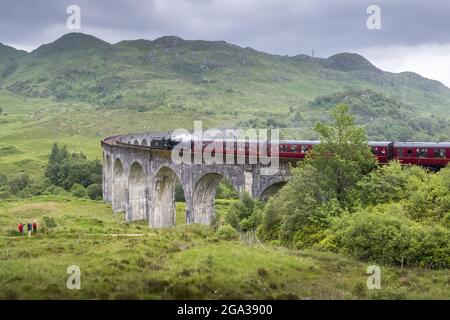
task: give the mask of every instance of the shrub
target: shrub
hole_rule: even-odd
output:
[[[19,173],[11,179],[9,183],[11,190],[13,194],[17,194],[20,191],[26,188],[30,181],[29,177],[27,174],[23,173]]]
[[[54,218],[46,216],[45,216],[41,219],[43,219],[43,227],[46,228],[51,229],[57,227],[57,225],[54,219]]]
[[[219,239],[224,240],[234,240],[238,238],[238,234],[236,230],[230,225],[226,224],[219,227],[216,233]]]
[[[3,185],[5,186],[0,186],[0,200],[2,200],[9,199],[13,197],[13,195],[9,186],[7,185]]]
[[[102,186],[99,184],[92,184],[91,186],[90,184],[86,190],[88,197],[93,200],[98,200],[102,199]]]
[[[394,264],[404,264],[437,269],[450,268],[450,230],[437,224],[426,225],[414,221],[407,217],[402,207],[398,203],[366,208],[351,215],[346,215],[334,220],[332,230],[323,242],[324,247],[336,248],[336,250],[362,260],[368,260],[381,263]]]
[[[81,198],[86,197],[86,189],[80,184],[74,184],[71,189],[71,192],[73,196]]]
[[[217,189],[216,196],[217,199],[237,199],[239,196],[232,185],[226,180],[222,179],[219,184]]]
[[[414,230],[413,235],[408,254],[408,260],[409,264],[416,265],[422,267],[437,269],[450,268],[450,230],[437,225],[427,226],[420,225],[418,224]]]
[[[338,251],[362,260],[368,261],[372,261],[380,263],[395,264],[403,263],[408,253],[408,249],[412,235],[411,229],[413,222],[405,217],[400,206],[390,205],[392,206],[381,206],[365,208],[351,215],[348,214],[336,219],[332,227],[335,232],[335,238],[334,240],[337,244]]]
[[[248,193],[245,192],[240,195],[239,201],[233,203],[228,210],[225,215],[225,221],[236,229],[239,230],[246,231],[255,230],[261,222],[262,218],[263,203],[253,200]]]
[[[33,178],[26,188],[27,194],[35,196],[44,194],[50,185],[50,183],[47,179],[39,178]]]
[[[63,188],[56,186],[53,185],[49,186],[45,192],[45,193],[55,195],[66,195],[69,193],[64,189]]]
[[[0,174],[0,186],[3,186],[8,184],[8,177],[6,175],[2,174]]]
[[[406,169],[402,169],[401,165],[397,162],[391,162],[389,165],[383,166],[365,176],[357,183],[358,194],[363,205],[375,205],[385,203],[392,201],[398,201],[406,197],[406,187],[408,183],[408,175]]]

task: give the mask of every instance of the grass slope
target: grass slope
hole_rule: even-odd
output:
[[[401,269],[382,266],[382,290],[366,290],[366,269],[369,263],[361,263],[332,254],[272,247],[249,246],[237,241],[219,241],[210,228],[197,225],[181,225],[163,230],[153,230],[142,224],[126,224],[122,214],[113,214],[109,206],[99,202],[51,197],[20,202],[4,203],[0,205],[0,298],[13,299],[162,299],[180,298],[193,299],[226,299],[231,298],[254,299],[273,298],[290,299],[385,299],[389,298],[410,299],[423,298],[437,299],[450,298],[448,287],[450,279],[448,272],[417,269]],[[25,222],[36,218],[44,227],[37,235],[16,237],[16,224],[20,221]],[[81,268],[81,290],[70,290],[66,289],[67,267],[74,264]],[[178,204],[178,222],[182,221],[182,204]]]

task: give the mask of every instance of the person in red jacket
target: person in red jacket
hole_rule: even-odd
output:
[[[37,231],[37,224],[36,219],[33,223],[32,227],[33,229],[33,233],[36,233]]]
[[[20,234],[23,235],[23,229],[24,225],[21,223],[19,223],[18,228]]]

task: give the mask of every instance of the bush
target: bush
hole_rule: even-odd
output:
[[[371,261],[379,263],[396,264],[403,263],[408,253],[408,249],[412,235],[411,229],[413,222],[403,215],[401,207],[393,205],[389,206],[381,206],[365,208],[351,215],[348,214],[336,219],[333,224],[334,233],[336,246],[340,252],[365,261]]]
[[[332,231],[323,243],[330,248],[333,248],[332,242],[336,250],[361,260],[372,261],[379,263],[413,265],[428,268],[440,269],[450,267],[450,230],[435,224],[427,225],[416,222],[407,217],[402,207],[398,203],[366,208],[351,215],[346,215],[334,220]]]
[[[235,190],[233,186],[227,180],[223,179],[222,179],[219,184],[217,189],[216,196],[217,199],[236,199],[240,196],[239,195]]]
[[[77,197],[82,198],[86,197],[86,189],[80,184],[74,184],[71,189],[71,192],[73,196]]]
[[[385,203],[392,201],[398,201],[403,198],[407,197],[406,188],[408,184],[408,174],[407,169],[403,169],[398,162],[391,162],[390,164],[379,168],[370,173],[358,182],[357,187],[359,197],[363,205],[375,205]]]
[[[255,230],[261,222],[262,218],[262,203],[256,201],[252,199],[248,193],[245,192],[240,195],[239,201],[232,204],[228,210],[225,215],[225,221],[236,229],[239,230],[246,231]]]
[[[238,238],[238,234],[237,232],[231,225],[227,224],[219,227],[216,233],[219,239],[224,240],[234,240]]]
[[[54,218],[46,216],[45,216],[41,219],[43,219],[43,227],[46,228],[51,229],[57,227],[57,225],[54,219]]]
[[[29,177],[27,174],[23,173],[20,173],[18,174],[10,180],[9,184],[12,192],[13,194],[17,194],[20,191],[26,188],[30,181]]]
[[[46,194],[59,195],[68,195],[68,192],[64,189],[60,187],[52,185],[50,186],[49,186],[45,192]]]
[[[29,194],[35,196],[44,194],[50,185],[50,183],[47,179],[39,178],[34,178],[29,184],[26,189]]]
[[[2,200],[9,199],[13,197],[13,195],[9,186],[7,185],[3,185],[5,186],[0,186],[0,200]]]
[[[416,265],[421,267],[437,269],[450,268],[450,230],[437,225],[429,226],[417,225],[414,231],[408,254],[408,263],[412,265]]]
[[[90,184],[86,190],[88,197],[93,200],[101,200],[102,198],[102,186],[99,184],[92,184],[91,186]]]
[[[0,186],[3,186],[8,184],[8,177],[6,175],[2,174],[0,174]]]

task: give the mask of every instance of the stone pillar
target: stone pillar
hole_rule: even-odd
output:
[[[244,170],[244,191],[248,193],[251,197],[254,197],[253,186],[253,172],[251,171]]]

